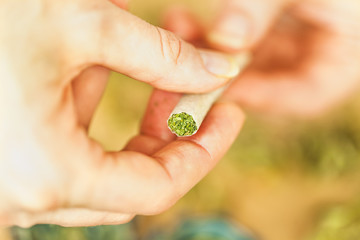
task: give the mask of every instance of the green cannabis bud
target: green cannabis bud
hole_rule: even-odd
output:
[[[168,120],[168,126],[172,132],[176,134],[178,136],[190,136],[194,134],[197,130],[197,126],[192,116],[184,112],[180,112],[182,113],[172,114],[171,116]]]

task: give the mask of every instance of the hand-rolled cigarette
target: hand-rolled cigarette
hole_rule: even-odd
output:
[[[186,94],[182,96],[182,97],[170,115],[167,122],[169,129],[175,134],[180,137],[194,135],[198,130],[206,115],[211,107],[214,103],[223,93],[226,89],[231,83],[231,81],[224,86],[217,89],[211,92],[200,94]],[[239,73],[245,68],[250,61],[250,53],[243,53],[243,54],[236,56],[240,69]]]

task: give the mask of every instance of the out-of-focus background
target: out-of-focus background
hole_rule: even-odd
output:
[[[245,228],[254,235],[254,239],[275,240],[360,240],[360,99],[355,97],[320,119],[308,121],[292,120],[281,120],[255,115],[249,116],[242,132],[229,152],[212,172],[172,208],[166,212],[157,216],[140,216],[128,224],[117,226],[103,226],[87,228],[64,228],[48,225],[41,225],[28,229],[14,228],[0,231],[0,239],[39,240],[75,239],[82,240],[107,239],[105,240],[120,239],[130,240],[137,239],[252,239],[228,234],[228,238],[219,235],[212,237],[194,233],[192,238],[185,236],[180,233],[201,231],[206,226],[230,232],[238,227]],[[91,136],[99,141],[107,150],[120,150],[131,136],[135,135],[138,130],[147,100],[151,92],[151,87],[115,73],[111,77],[104,97],[96,113],[90,132]],[[130,11],[154,24],[159,24],[161,12],[173,2],[190,5],[194,12],[202,17],[203,21],[208,21],[213,16],[212,12],[216,6],[216,0],[172,0],[133,0]]]

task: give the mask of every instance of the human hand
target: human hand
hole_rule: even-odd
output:
[[[360,69],[358,65],[360,58],[360,2],[356,0],[335,1],[323,0],[278,0],[274,1],[264,0],[247,1],[241,0],[227,0],[221,2],[221,7],[215,22],[209,26],[202,26],[185,10],[179,10],[173,9],[165,18],[165,27],[189,40],[211,48],[233,53],[249,50],[254,52],[253,63],[244,74],[239,77],[223,97],[232,100],[247,108],[258,111],[306,117],[317,116],[347,98],[358,86],[360,82]]]
[[[170,109],[156,107],[158,101],[168,101],[168,107],[174,106],[180,95],[159,90],[151,100],[139,135],[132,139],[122,152],[105,153],[100,145],[90,139],[86,131],[92,115],[104,89],[109,68],[150,84],[157,88],[169,91],[200,92],[210,90],[226,83],[236,72],[236,67],[227,56],[217,53],[200,51],[168,32],[153,26],[119,8],[124,2],[114,1],[118,6],[103,0],[26,1],[20,0],[1,0],[0,15],[0,83],[0,225],[13,225],[28,226],[39,223],[48,223],[72,226],[122,223],[128,221],[136,214],[153,214],[163,211],[171,206],[204,176],[215,164],[230,146],[241,126],[243,116],[239,109],[230,103],[215,104],[196,136],[179,139],[162,135]]]

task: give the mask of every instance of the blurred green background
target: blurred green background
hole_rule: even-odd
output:
[[[349,240],[360,239],[360,99],[355,97],[320,119],[309,121],[272,119],[250,114],[242,132],[228,153],[212,172],[173,207],[166,212],[157,216],[138,216],[132,223],[116,226],[103,226],[87,228],[64,228],[48,225],[41,225],[28,229],[12,228],[12,239],[6,231],[0,231],[0,240],[17,239],[25,240],[88,239],[126,239],[177,239],[172,235],[185,219],[212,218],[228,219],[247,228],[262,240]],[[115,73],[111,77],[104,97],[94,118],[90,133],[92,137],[96,139],[108,150],[120,150],[129,138],[137,133],[152,87]],[[160,23],[159,13],[170,3],[179,2],[193,6],[194,12],[201,12],[204,22],[209,19],[216,1],[195,1],[187,0],[172,1],[160,0],[155,1],[133,0],[131,7],[132,12],[155,24]],[[204,9],[205,2],[209,8]]]

